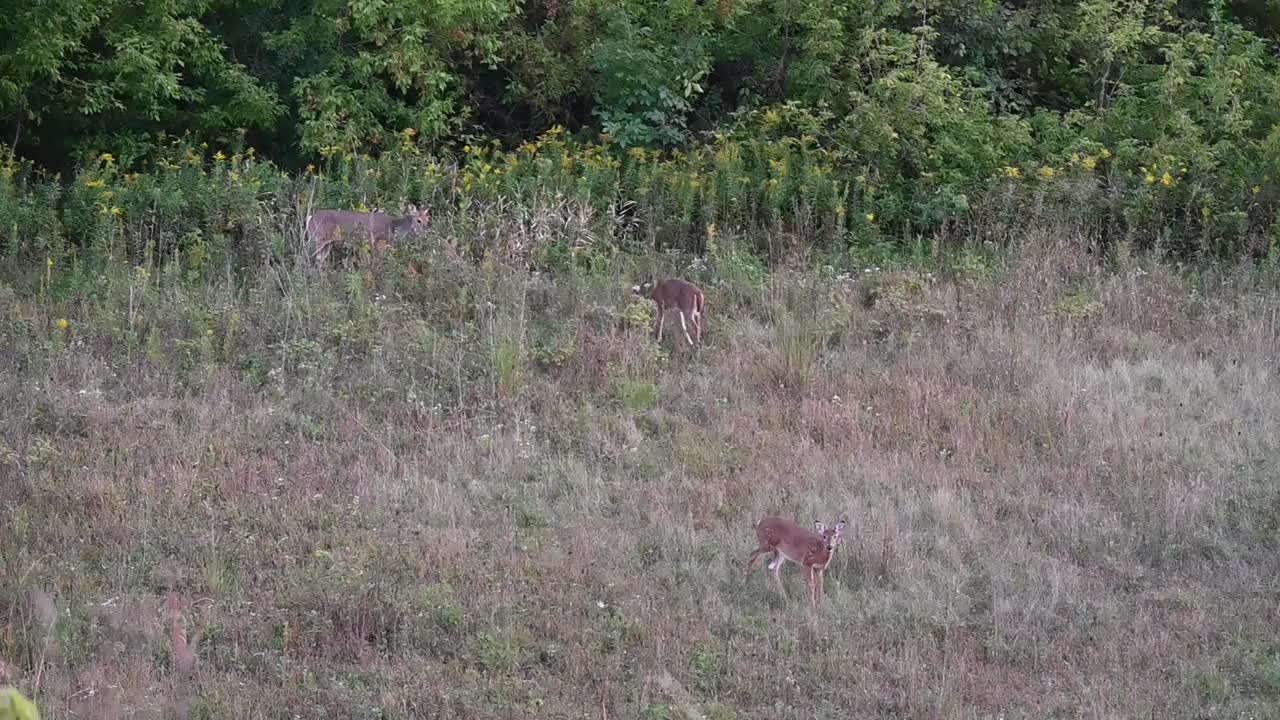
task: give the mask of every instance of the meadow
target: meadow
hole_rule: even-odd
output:
[[[601,219],[565,200],[494,214],[491,205],[438,214],[430,232],[383,254],[356,253],[324,272],[306,265],[284,220],[274,240],[291,252],[239,271],[201,260],[89,262],[88,255],[9,265],[0,292],[0,680],[19,684],[47,718],[184,717],[532,718],[1087,717],[1235,718],[1280,716],[1280,636],[1276,635],[1280,489],[1276,482],[1280,387],[1275,380],[1280,292],[1269,264],[1184,265],[1120,244],[1096,254],[1086,227],[1045,222],[886,260],[850,253],[838,261],[727,227],[703,226],[702,253],[647,248],[539,267],[512,251],[590,235]],[[762,567],[745,576],[757,518],[775,512],[802,522],[849,520],[816,613],[807,608],[800,569],[787,565],[785,602]],[[706,290],[705,344],[652,338],[653,308],[628,290],[649,275],[688,277]],[[112,252],[147,245],[127,231]],[[600,242],[563,243],[589,254]]]
[[[813,718],[1280,718],[1280,384],[1275,380],[1280,310],[1280,3],[1254,0],[896,0],[889,2],[681,0],[59,1],[17,4],[0,22],[0,720],[18,691],[50,718],[532,718],[770,720]],[[846,525],[816,609],[809,609],[799,567],[785,566],[786,600],[763,568],[745,573],[765,514]],[[315,208],[402,213],[410,204],[431,210],[430,229],[383,252],[358,243],[315,267],[302,229]],[[704,344],[653,338],[654,308],[629,288],[663,275],[683,277],[706,291]]]

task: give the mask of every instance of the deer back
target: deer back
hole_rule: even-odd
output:
[[[843,530],[844,522],[839,523],[836,528],[828,530],[823,526],[823,534],[805,528],[787,518],[777,517],[765,517],[756,527],[757,535],[761,545],[776,548],[793,561],[808,565],[827,566],[834,552],[834,545],[838,540]],[[832,546],[828,547],[827,533],[831,535]]]
[[[687,310],[692,309],[700,309],[701,290],[691,283],[677,278],[662,280],[651,289],[650,296],[659,306],[669,306]]]
[[[396,218],[381,212],[361,212],[331,209],[323,209],[313,212],[308,219],[308,232],[319,242],[329,242],[339,235],[345,238],[359,237],[369,239],[372,245],[389,239],[397,221],[412,220],[411,216],[404,218]]]

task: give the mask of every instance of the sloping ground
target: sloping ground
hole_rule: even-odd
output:
[[[1275,378],[1280,297],[1238,273],[1194,286],[1159,265],[1122,259],[1107,273],[1074,260],[1069,243],[1038,239],[1007,262],[973,258],[938,277],[910,272],[777,272],[761,287],[723,263],[696,273],[707,291],[707,345],[696,353],[645,336],[645,306],[627,295],[630,273],[533,275],[459,263],[422,248],[418,276],[393,260],[366,274],[264,276],[253,289],[168,286],[137,274],[108,276],[52,302],[2,289],[4,466],[0,473],[0,659],[49,718],[161,716],[175,710],[193,717],[621,717],[808,718],[835,712],[854,717],[1263,717],[1280,713],[1278,418],[1280,387]],[[745,578],[754,520],[766,513],[850,523],[816,615],[804,605],[801,573],[786,567],[790,603],[778,598],[764,570]],[[194,669],[175,661],[171,597],[196,653]]]

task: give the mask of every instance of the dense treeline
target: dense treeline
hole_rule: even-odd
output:
[[[680,159],[737,143],[802,144],[818,148],[841,187],[840,212],[871,218],[895,236],[944,227],[1017,182],[1053,184],[1082,222],[1103,235],[1166,243],[1182,253],[1268,253],[1276,213],[1280,68],[1274,50],[1280,35],[1280,2],[1183,2],[1169,0],[893,1],[858,3],[823,0],[181,0],[50,0],[13,7],[0,18],[0,133],[15,155],[44,167],[66,169],[108,152],[122,168],[152,168],[178,137],[190,147],[236,155],[252,149],[275,165],[300,171],[310,163],[403,151],[455,154],[497,138],[508,151],[561,127],[627,164],[636,148]],[[770,186],[790,183],[780,157],[760,158],[772,175],[741,191],[757,207]]]

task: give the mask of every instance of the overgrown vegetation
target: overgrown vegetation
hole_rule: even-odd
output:
[[[1027,227],[1013,252],[982,245],[915,265],[753,265],[734,233],[717,229],[708,256],[645,253],[541,272],[456,250],[500,239],[514,247],[548,247],[577,222],[574,205],[529,205],[502,215],[442,217],[432,234],[329,274],[270,263],[248,276],[193,272],[185,261],[158,266],[56,264],[0,284],[0,422],[5,429],[0,482],[0,657],[48,716],[296,717],[339,713],[372,717],[805,717],[857,706],[868,717],[933,716],[1269,716],[1280,711],[1271,582],[1278,570],[1275,352],[1280,296],[1248,267],[1189,276],[1147,257],[1113,253],[1106,269],[1078,250],[1079,234]],[[818,613],[780,601],[765,574],[742,576],[761,514],[851,520]],[[651,338],[650,309],[628,292],[632,279],[651,271],[682,273],[707,289],[707,345],[696,352]],[[183,598],[181,645],[170,626],[169,596]],[[785,575],[799,597],[799,572]]]
[[[689,183],[683,214],[710,216],[747,208],[756,219],[777,208],[791,212],[796,195],[852,218],[874,217],[895,241],[954,230],[970,221],[981,197],[1003,188],[1011,203],[1038,205],[1046,187],[1077,180],[1048,194],[1105,240],[1160,245],[1185,257],[1266,256],[1274,240],[1280,72],[1275,53],[1280,17],[1269,2],[1090,1],[833,3],[818,0],[681,2],[570,0],[356,0],[316,3],[221,0],[139,5],[121,0],[62,0],[17,9],[0,21],[0,131],[15,155],[65,173],[108,152],[125,172],[148,171],[172,159],[172,137],[214,153],[244,157],[253,147],[289,173],[331,159],[370,154],[421,176],[442,158],[466,155],[466,146],[520,158],[520,147],[561,127],[580,143],[598,143],[598,162],[645,166],[660,150],[674,181]],[[622,196],[600,195],[597,202],[631,202],[664,217],[669,209],[650,206],[642,184],[622,183]],[[842,242],[860,236],[859,222],[822,229]]]

